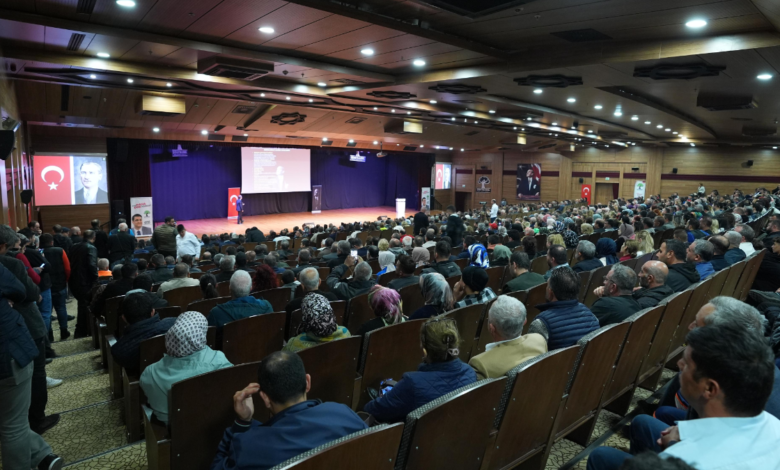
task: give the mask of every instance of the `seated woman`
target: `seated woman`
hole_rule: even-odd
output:
[[[442,314],[452,309],[454,300],[451,288],[445,278],[439,273],[421,273],[419,281],[422,295],[425,301],[425,305],[413,313],[409,319],[412,320],[423,319]]]
[[[201,291],[202,291],[203,299],[211,299],[219,297],[216,287],[217,282],[215,276],[210,273],[205,273],[199,280]]]
[[[377,274],[377,282],[380,276],[385,273],[392,272],[396,270],[395,261],[395,256],[392,252],[388,251],[379,251],[379,265],[381,269]]]
[[[539,252],[536,256],[546,256],[548,251],[551,246],[556,245],[565,246],[565,242],[562,235],[558,234],[552,234],[547,236],[546,248],[543,252]]]
[[[645,230],[642,230],[636,234],[636,240],[638,244],[637,251],[637,256],[641,256],[645,254],[650,253],[654,251],[654,240],[652,234]]]
[[[638,241],[634,240],[629,240],[622,244],[619,261],[620,262],[636,258],[638,249]]]
[[[425,266],[429,265],[430,257],[430,253],[428,249],[420,247],[415,247],[413,250],[411,255],[415,263],[416,267]]]
[[[395,386],[383,395],[367,403],[363,409],[379,421],[385,423],[402,422],[410,412],[446,394],[476,381],[477,377],[473,369],[458,358],[460,339],[455,319],[446,317],[429,318],[422,326],[420,336],[424,362],[419,366],[417,371],[405,373]]]
[[[298,329],[298,335],[290,339],[284,347],[283,351],[296,352],[321,344],[336,340],[350,337],[349,331],[344,327],[337,324],[330,302],[322,295],[310,293],[303,298],[301,306],[303,316],[302,321]]]
[[[588,223],[582,223],[580,227],[581,235],[586,236],[588,236],[594,233],[594,229],[592,225]]]
[[[521,241],[524,251],[528,256],[530,261],[537,257],[536,248],[536,241],[535,237],[531,236],[525,236]]]
[[[165,335],[166,354],[161,360],[147,367],[141,375],[140,380],[140,386],[146,396],[155,416],[164,423],[168,424],[168,396],[173,384],[192,377],[216,370],[233,366],[221,351],[215,351],[206,345],[206,341],[208,326],[206,317],[199,312],[190,311],[181,314]]]
[[[491,256],[490,267],[508,266],[510,257],[512,253],[509,248],[503,245],[496,245]]]
[[[401,299],[400,295],[396,290],[383,287],[379,285],[375,285],[370,290],[368,296],[368,302],[377,318],[368,321],[361,326],[358,335],[362,336],[371,331],[387,326],[393,325],[405,321],[402,311]]]
[[[279,287],[279,280],[277,274],[272,267],[266,264],[255,266],[254,286],[253,284],[252,292],[263,291]]]
[[[489,267],[489,255],[486,249],[482,244],[478,243],[474,243],[468,247],[468,249],[470,264],[468,265],[479,267],[486,269]]]
[[[615,241],[609,238],[600,238],[596,245],[596,258],[600,260],[605,267],[619,262],[618,258],[615,255],[617,250]]]

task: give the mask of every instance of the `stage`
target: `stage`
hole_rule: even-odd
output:
[[[375,220],[380,216],[387,216],[395,219],[395,207],[385,206],[376,207],[345,209],[324,211],[319,214],[313,214],[309,212],[287,213],[269,215],[245,216],[243,225],[238,225],[235,219],[215,219],[177,220],[177,224],[183,224],[187,230],[195,234],[199,237],[203,234],[242,233],[248,228],[255,226],[267,235],[272,230],[279,232],[283,227],[291,230],[295,226],[302,227],[304,223],[327,224],[339,224],[343,222],[349,222]],[[418,211],[408,208],[405,215],[410,216]]]

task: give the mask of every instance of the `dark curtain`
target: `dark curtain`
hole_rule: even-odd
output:
[[[613,199],[618,199],[619,197],[619,184],[615,183],[612,184]]]
[[[169,143],[150,143],[148,148],[151,171],[151,186],[154,199],[154,217],[157,222],[170,215],[182,220],[227,217],[227,188],[241,186],[241,169],[240,146],[233,144]],[[311,153],[311,185],[323,185],[322,211],[359,207],[394,206],[396,197],[407,198],[407,208],[417,208],[419,204],[419,174],[429,172],[435,158],[428,154],[394,154],[378,159],[373,153],[368,156],[365,163],[349,162],[349,156],[354,150],[312,148]],[[294,193],[244,194],[245,215],[259,215],[309,211],[311,207],[311,192]],[[172,158],[170,150],[179,145],[188,150],[189,156],[185,158]]]
[[[107,161],[109,198],[113,201],[124,201],[124,214],[129,214],[131,197],[148,197],[153,195],[150,169],[149,148],[148,142],[140,140],[116,139],[107,139]],[[113,221],[112,226],[116,226],[116,221]]]

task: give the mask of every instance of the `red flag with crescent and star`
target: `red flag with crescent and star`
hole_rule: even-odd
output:
[[[55,156],[40,156],[36,155],[34,158],[34,169],[35,177],[34,181],[35,195],[35,203],[39,206],[64,205],[70,205],[74,204],[74,199],[72,183],[71,157]]]
[[[237,219],[238,213],[236,209],[235,203],[237,199],[240,194],[241,188],[228,188],[228,219]]]
[[[581,198],[586,199],[589,205],[591,204],[591,185],[589,184],[583,184],[581,188]]]

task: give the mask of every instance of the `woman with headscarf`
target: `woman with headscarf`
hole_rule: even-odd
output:
[[[584,223],[582,223],[580,227],[581,235],[586,236],[588,236],[594,233],[594,229],[592,224]]]
[[[415,247],[412,252],[411,256],[415,262],[416,267],[425,266],[429,264],[430,258],[430,251],[426,248],[419,247]]]
[[[381,275],[386,273],[396,271],[395,261],[396,257],[392,252],[388,251],[380,251],[378,259],[381,270],[377,274],[377,281]]]
[[[420,277],[419,281],[425,305],[413,313],[409,318],[411,320],[423,319],[442,314],[452,309],[453,303],[453,296],[451,288],[445,278],[440,273],[423,273]]]
[[[596,245],[596,257],[601,261],[604,266],[606,266],[618,263],[619,259],[615,256],[617,249],[615,241],[609,238],[600,238]]]
[[[630,240],[634,240],[635,236],[634,227],[627,218],[623,218],[626,219],[620,225],[618,229],[619,237],[625,240],[625,241]]]
[[[554,226],[554,231],[557,233],[561,233],[565,230],[565,226],[563,222],[561,221],[555,221]]]
[[[490,262],[490,267],[508,266],[511,255],[511,250],[507,247],[503,245],[496,245],[492,253],[492,258]]]
[[[487,269],[489,266],[489,255],[485,247],[482,244],[476,243],[468,247],[470,265]]]
[[[575,230],[577,225],[572,221],[562,233],[565,245],[567,249],[575,249],[579,242],[579,238]]]
[[[148,366],[140,376],[140,385],[156,417],[167,424],[168,420],[168,397],[173,384],[192,377],[220,369],[233,366],[221,351],[216,351],[207,346],[206,341],[208,326],[206,317],[199,312],[189,311],[178,316],[175,323],[165,334],[166,353],[161,360]]]
[[[405,321],[402,311],[402,306],[400,294],[395,290],[378,285],[374,285],[370,290],[368,296],[368,302],[376,317],[368,321],[361,326],[359,330],[358,335],[362,336],[371,331],[387,326],[393,325]]]
[[[337,324],[330,302],[322,295],[310,293],[303,298],[301,306],[303,316],[302,321],[298,329],[298,335],[290,339],[284,347],[283,351],[296,352],[321,344],[336,340],[350,337],[349,331],[344,327]]]

